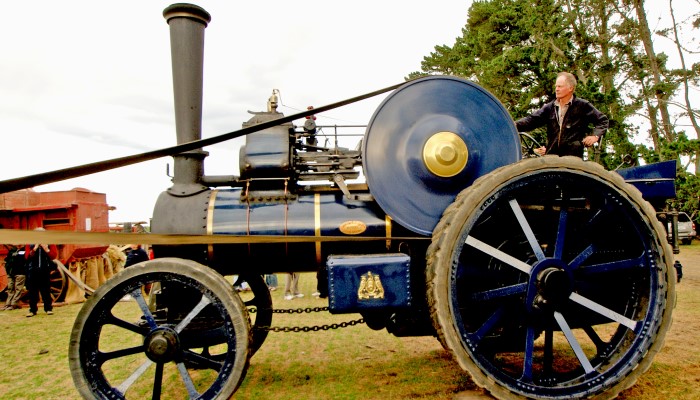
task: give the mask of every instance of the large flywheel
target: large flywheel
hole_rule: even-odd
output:
[[[570,157],[543,157],[528,159],[492,172],[461,193],[445,213],[436,229],[428,253],[428,295],[433,321],[442,341],[478,384],[500,399],[528,398],[575,399],[591,397],[612,398],[633,384],[650,365],[654,356],[660,349],[671,322],[671,313],[675,300],[672,254],[653,209],[635,188],[625,183],[620,176],[593,163]]]
[[[439,220],[443,211],[454,199],[457,194],[479,177],[499,167],[515,162],[520,159],[520,142],[513,120],[499,101],[484,89],[467,80],[445,76],[432,76],[407,83],[387,97],[377,109],[369,122],[363,143],[363,167],[370,190],[380,207],[399,224],[419,234],[430,235]]]
[[[214,270],[193,261],[174,258],[164,258],[144,262],[127,268],[102,285],[86,302],[77,317],[71,335],[69,350],[69,363],[74,382],[80,393],[85,399],[191,398],[204,399],[229,398],[239,386],[247,371],[250,355],[250,324],[246,308],[229,283]],[[148,298],[144,298],[144,287],[151,287]]]

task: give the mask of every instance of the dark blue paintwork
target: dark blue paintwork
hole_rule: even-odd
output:
[[[662,162],[617,170],[616,172],[620,174],[626,182],[631,184],[639,190],[647,201],[659,200],[663,200],[676,197],[675,185],[674,182],[676,174],[676,160]]]
[[[346,236],[350,239],[357,237],[369,237],[406,236],[406,231],[389,222],[391,228],[388,233],[386,216],[374,202],[348,200],[339,192],[310,193],[300,194],[296,200],[269,202],[241,202],[241,189],[236,189],[215,191],[214,208],[210,225],[211,233],[218,235],[254,235],[299,236]],[[215,246],[211,256],[214,262],[226,268],[227,263],[235,263],[249,266],[260,272],[271,271],[314,271],[326,263],[326,258],[332,254],[366,254],[387,252],[387,242],[383,240],[353,242],[350,246],[347,242],[320,242],[225,245]],[[355,234],[344,233],[339,227],[349,221],[357,221],[366,227],[363,232]],[[317,218],[315,209],[320,213]]]
[[[432,76],[408,83],[388,96],[375,112],[369,123],[363,143],[363,167],[370,191],[383,210],[400,224],[419,234],[430,235],[448,205],[452,203],[457,194],[478,178],[499,167],[518,161],[521,157],[519,136],[511,117],[498,100],[486,90],[467,80],[445,76]],[[427,169],[422,159],[424,143],[434,134],[443,131],[455,133],[466,143],[469,153],[468,163],[464,170],[455,176],[447,178],[436,176]]]
[[[365,310],[383,310],[409,307],[411,303],[410,276],[410,257],[404,254],[375,254],[360,256],[331,256],[328,260],[329,292],[329,310],[333,313],[340,313],[359,312]],[[383,298],[376,298],[360,299],[358,293],[362,276],[369,272],[380,277],[383,290]]]

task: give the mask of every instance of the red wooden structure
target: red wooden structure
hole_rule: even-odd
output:
[[[31,230],[41,227],[51,231],[92,232],[109,232],[109,207],[106,201],[106,195],[81,188],[75,188],[67,191],[39,192],[29,189],[21,190],[0,195],[0,228]],[[59,251],[59,259],[65,266],[77,261],[102,256],[108,246],[102,245],[87,245],[57,244]],[[6,278],[3,264],[0,268],[0,291],[4,289],[6,282]],[[0,245],[0,258],[4,259],[7,253],[7,247]]]

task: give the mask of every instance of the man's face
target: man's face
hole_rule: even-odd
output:
[[[572,86],[567,83],[565,77],[562,76],[557,78],[556,82],[555,89],[556,98],[561,101],[562,100],[568,100],[570,96],[572,96],[574,90]]]

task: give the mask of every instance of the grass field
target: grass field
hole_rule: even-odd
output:
[[[243,399],[452,399],[468,393],[479,394],[468,376],[455,364],[434,337],[397,338],[384,331],[374,331],[361,324],[348,328],[306,333],[271,332],[263,346],[252,359],[247,375],[234,398]],[[0,379],[0,399],[78,399],[68,368],[68,341],[74,320],[81,305],[56,306],[54,316],[48,316],[41,311],[35,318],[25,318],[26,309],[0,312],[0,351],[2,355]],[[648,372],[643,375],[635,386],[622,393],[621,399],[700,399],[700,245],[683,246],[679,259],[683,264],[685,275],[681,284],[677,285],[678,301],[674,314],[674,322],[663,349]],[[274,314],[273,326],[309,326],[336,323],[358,319],[360,315],[333,315],[324,312],[311,314]],[[314,274],[303,274],[300,285],[305,298],[285,301],[281,290],[272,292],[275,308],[327,307],[327,301],[311,297],[316,282]],[[284,284],[284,276],[280,274],[280,290]]]

